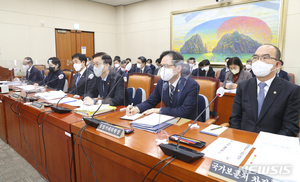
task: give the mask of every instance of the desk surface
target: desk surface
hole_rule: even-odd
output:
[[[156,135],[146,131],[135,129],[134,133],[127,135],[120,140],[99,132],[94,128],[88,126],[87,128],[81,137],[97,145],[119,154],[131,160],[142,164],[151,168],[159,161],[167,157],[155,143]],[[181,181],[197,181],[201,180],[209,181],[217,179],[207,175],[212,159],[205,157],[190,163],[186,163],[175,159],[170,165],[163,170],[164,174],[171,176]],[[258,134],[229,128],[219,136],[250,144],[253,144]],[[217,139],[217,137],[212,136],[200,133],[198,132],[208,126],[206,123],[197,123],[200,125],[200,129],[190,129],[185,135],[185,136],[200,140],[205,141],[207,146]],[[119,125],[130,127],[129,121],[118,119],[125,114],[124,110],[102,116],[97,118]],[[171,126],[165,130],[169,135],[182,133],[188,126],[188,123],[181,126]],[[72,123],[71,130],[73,134],[77,133],[79,129],[86,125],[83,121],[82,122]],[[248,155],[242,164],[245,163],[250,154]],[[205,148],[199,149],[189,147],[201,151]]]

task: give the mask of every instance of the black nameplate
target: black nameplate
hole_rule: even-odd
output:
[[[101,122],[98,126],[96,130],[103,133],[107,134],[116,138],[121,138],[125,136],[124,133],[124,129],[120,128],[105,122]]]
[[[10,96],[13,98],[19,100],[17,99],[21,99],[21,96],[19,94],[15,93],[14,93]]]
[[[273,180],[274,179],[265,175],[261,174],[241,168],[228,164],[219,161],[213,160],[212,161],[208,174],[217,178],[227,181],[246,182],[261,181],[268,182],[272,182]]]
[[[34,101],[31,106],[32,106],[38,109],[44,109],[44,103],[39,103],[41,102]]]

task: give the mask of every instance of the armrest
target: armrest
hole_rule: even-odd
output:
[[[229,123],[223,123],[219,126],[228,127],[230,126]]]
[[[217,123],[217,122],[219,118],[219,116],[215,116],[215,117],[204,122],[204,123],[209,124],[213,124]]]

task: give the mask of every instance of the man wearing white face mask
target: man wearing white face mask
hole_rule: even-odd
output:
[[[74,75],[73,84],[70,93],[71,94],[79,95],[84,97],[84,93],[85,95],[89,89],[90,90],[93,87],[95,79],[94,76],[93,72],[86,67],[87,57],[83,54],[77,53],[72,56],[73,67],[77,73]]]
[[[25,57],[23,61],[23,69],[27,70],[26,71],[26,80],[30,81],[31,82],[35,82],[33,83],[39,82],[43,80],[43,77],[41,73],[38,69],[33,66],[33,62],[31,58],[29,57]]]
[[[121,74],[122,74],[120,64],[121,63],[120,59],[115,59],[114,62],[114,66],[113,70],[118,73]]]
[[[254,76],[255,78],[255,75],[252,70],[252,60],[250,59],[246,61],[245,69],[244,70],[251,73],[253,78]]]
[[[133,115],[139,112],[147,115],[153,113],[157,113],[169,115],[177,117],[181,117],[190,119],[194,119],[197,117],[197,113],[196,109],[198,93],[200,88],[197,82],[193,79],[189,77],[185,77],[181,76],[182,66],[184,64],[183,57],[180,53],[173,51],[165,51],[160,55],[161,63],[163,66],[161,72],[161,79],[158,81],[154,91],[149,97],[146,101],[133,107],[129,106],[127,108],[126,115]],[[166,107],[160,108],[155,108],[157,104],[161,103],[161,98]]]
[[[140,56],[137,61],[136,68],[135,72],[138,73],[145,73],[152,74],[152,71],[150,67],[146,65],[146,58],[144,56]]]
[[[152,63],[152,59],[148,59],[146,65],[151,68],[151,74],[153,75],[156,68],[155,67]]]
[[[93,55],[94,67],[94,73],[96,77],[95,83],[93,87],[88,91],[87,95],[88,96],[84,98],[84,104],[88,105],[92,105],[96,104],[98,100],[102,100],[103,105],[104,104],[109,104],[113,106],[123,105],[127,103],[125,102],[124,104],[124,99],[125,99],[127,95],[125,91],[125,87],[124,80],[121,76],[121,75],[111,70],[112,60],[110,56],[104,53],[96,53],[98,54]]]
[[[196,61],[194,57],[190,57],[187,61],[188,65],[189,63],[190,68],[190,72],[192,75],[193,70],[197,69],[196,65]]]
[[[232,108],[233,108],[229,123],[232,128],[240,129],[258,133],[261,131],[290,136],[297,136],[299,129],[298,121],[299,123],[300,101],[300,87],[290,82],[276,76],[276,73],[280,67],[280,62],[279,62],[281,54],[279,49],[275,45],[266,44],[258,48],[252,58],[252,69],[256,77],[242,82],[238,85],[236,94]]]
[[[197,76],[210,77],[214,78],[215,76],[215,72],[211,66],[210,65],[210,61],[207,59],[205,59],[201,62],[203,66],[201,69],[200,67],[192,72],[192,76]]]

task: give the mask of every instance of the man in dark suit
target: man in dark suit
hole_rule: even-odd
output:
[[[87,69],[86,65],[87,59],[85,55],[83,54],[77,53],[72,56],[73,67],[77,73],[74,75],[73,84],[70,93],[71,94],[79,95],[84,97],[86,95],[87,91],[91,89],[92,88],[95,81],[94,75],[92,71],[88,69]]]
[[[245,66],[246,68],[244,70],[251,73],[252,77],[256,77],[255,76],[252,69],[252,60],[250,59],[246,61],[246,65]]]
[[[30,81],[31,82],[35,82],[33,83],[39,82],[43,80],[43,77],[41,73],[38,69],[33,66],[33,63],[32,58],[28,57],[25,57],[23,61],[23,67],[26,71],[26,80]]]
[[[261,131],[290,136],[297,136],[299,129],[298,121],[299,123],[300,101],[300,88],[299,86],[280,78],[276,77],[276,73],[280,66],[280,50],[275,46],[268,44],[260,46],[252,57],[252,69],[256,77],[244,81],[239,84],[238,85],[233,105],[233,108],[229,123],[232,128],[240,129],[258,133]]]
[[[210,65],[210,61],[207,59],[205,59],[201,62],[203,66],[204,67],[200,68],[200,62],[199,64],[199,68],[194,70],[193,69],[192,76],[197,76],[210,77],[214,78],[215,76],[215,72]]]
[[[114,66],[113,71],[114,71],[120,74],[121,76],[123,72],[121,71],[121,67],[120,63],[121,65],[121,60],[117,58],[114,60]]]
[[[87,57],[87,61],[86,66],[89,70],[93,71],[93,60],[89,57]]]
[[[155,67],[152,63],[152,59],[148,59],[146,65],[151,68],[151,72],[152,70],[151,74],[153,75],[154,72],[156,68]]]
[[[221,71],[218,79],[219,79],[221,83],[223,83],[225,79],[225,76],[228,71],[230,71],[227,66],[227,63],[229,59],[229,58],[228,56],[225,60],[225,69],[224,67]]]
[[[180,53],[173,51],[166,51],[161,54],[160,58],[163,66],[161,73],[161,78],[158,82],[153,93],[149,97],[146,101],[132,108],[129,105],[127,108],[127,115],[131,115],[140,112],[147,115],[153,113],[157,113],[179,117],[194,119],[197,117],[197,113],[196,109],[197,105],[196,101],[198,96],[199,88],[200,90],[198,83],[193,79],[189,77],[182,77],[181,74],[183,63],[184,65],[183,57]],[[154,108],[159,102],[160,104],[161,98],[166,107],[160,108]]]
[[[158,60],[157,58],[155,62],[157,66],[158,67],[154,70],[153,75],[157,75],[160,76],[160,71],[162,66],[161,65],[161,61],[158,57]]]
[[[125,91],[125,86],[123,77],[119,74],[111,70],[110,68],[112,64],[112,60],[110,56],[108,55],[101,55],[97,54],[93,55],[94,67],[94,74],[95,74],[97,78],[96,78],[94,86],[89,90],[87,94],[88,96],[84,98],[84,103],[88,105],[92,105],[97,103],[98,100],[102,100],[103,105],[104,104],[109,104],[113,106],[128,104],[125,102],[124,104],[124,98],[125,100],[127,94]]]
[[[288,81],[290,81],[289,76],[288,78],[288,73],[280,68],[284,65],[283,64],[283,62],[284,61],[280,60],[281,65],[279,70],[278,71],[276,75],[276,76],[284,79]]]
[[[141,57],[138,57],[137,63],[135,71],[137,73],[145,73],[152,74],[152,72],[151,68],[146,65],[146,58],[143,56],[139,56]]]

